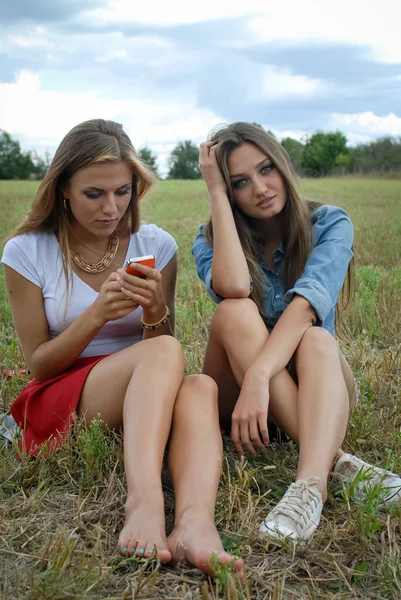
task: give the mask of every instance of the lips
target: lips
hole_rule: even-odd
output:
[[[105,226],[109,226],[115,224],[117,220],[116,219],[112,219],[110,220],[98,220],[97,222],[102,225]]]
[[[270,203],[276,196],[277,195],[275,195],[268,197],[264,198],[257,203],[257,207],[266,205]]]

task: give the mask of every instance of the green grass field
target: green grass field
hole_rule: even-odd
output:
[[[30,600],[76,598],[200,600],[210,599],[317,599],[348,600],[356,598],[401,598],[401,504],[382,512],[375,493],[362,504],[353,503],[348,495],[331,489],[319,530],[310,545],[295,549],[285,543],[281,547],[270,545],[255,535],[261,518],[274,505],[294,478],[298,451],[294,444],[272,445],[262,455],[242,461],[235,456],[227,439],[223,475],[216,508],[216,520],[226,548],[243,556],[246,566],[247,584],[236,582],[223,569],[213,582],[183,564],[174,569],[121,559],[116,550],[117,535],[122,524],[125,492],[120,438],[116,434],[106,433],[95,423],[90,430],[79,429],[59,453],[46,459],[17,461],[11,448],[0,447],[0,597]],[[355,225],[356,299],[343,315],[340,345],[353,368],[361,390],[360,405],[351,417],[345,448],[369,461],[401,473],[401,255],[401,182],[344,178],[336,179],[306,180],[303,185],[308,198],[339,205],[348,211]],[[210,215],[204,182],[169,181],[160,183],[143,205],[143,218],[168,230],[179,244],[179,279],[177,289],[177,334],[186,355],[187,373],[200,372],[209,324],[214,308],[197,277],[190,249],[199,224]],[[37,182],[0,182],[0,239],[4,238],[28,210]],[[0,278],[0,371],[24,365],[15,334],[1,273]],[[9,380],[0,377],[0,412],[6,409],[27,381],[22,377]],[[165,473],[167,525],[171,527],[174,508],[169,478]]]

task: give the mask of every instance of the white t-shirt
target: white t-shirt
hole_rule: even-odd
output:
[[[56,337],[72,323],[96,300],[98,293],[88,285],[74,272],[70,289],[70,296],[67,300],[65,279],[62,268],[62,261],[60,249],[56,236],[50,232],[36,232],[21,235],[13,238],[6,243],[1,262],[10,267],[34,284],[42,289],[45,313],[49,327],[50,340]],[[143,308],[139,308],[120,319],[106,323],[82,353],[81,357],[110,354],[126,348],[142,339],[142,331],[140,320]],[[156,257],[156,268],[160,271],[167,265],[177,250],[177,244],[172,236],[154,224],[143,224],[137,233],[131,235],[126,258],[152,254]],[[27,299],[27,310],[29,310],[29,299]]]

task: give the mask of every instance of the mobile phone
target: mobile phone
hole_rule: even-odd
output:
[[[135,269],[135,263],[139,263],[149,267],[154,268],[155,266],[155,256],[151,255],[147,255],[138,257],[127,259],[124,265],[124,270],[129,274],[142,278],[147,278],[144,274]]]

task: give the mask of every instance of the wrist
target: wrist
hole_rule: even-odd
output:
[[[270,370],[268,366],[255,362],[248,370],[246,373],[245,378],[259,381],[263,383],[269,383],[272,375]]]
[[[166,312],[166,304],[164,303],[153,307],[143,308],[143,321],[147,323],[153,323],[158,321],[163,318]]]
[[[219,187],[215,186],[214,188],[210,188],[209,191],[211,202],[217,202],[228,201],[228,197],[227,190],[225,185],[223,186]]]
[[[88,310],[88,316],[93,328],[93,329],[97,329],[100,330],[106,323],[108,321],[103,318],[99,314],[97,310],[96,303],[93,303],[92,305],[88,307],[87,312]]]

